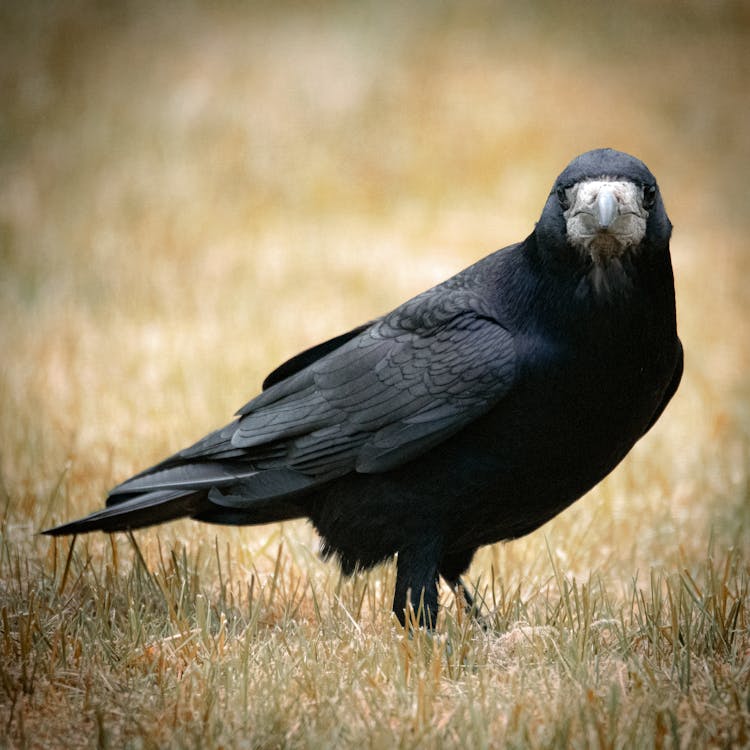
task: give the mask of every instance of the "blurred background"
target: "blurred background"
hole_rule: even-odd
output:
[[[741,0],[710,2],[343,2],[68,2],[4,2],[0,7],[0,397],[0,477],[8,526],[20,540],[41,527],[98,508],[106,488],[220,425],[259,389],[264,374],[293,353],[386,311],[491,251],[524,238],[532,229],[555,177],[575,154],[608,145],[643,158],[659,180],[672,222],[679,325],[686,352],[686,380],[658,427],[593,500],[571,510],[559,543],[574,557],[576,534],[594,527],[596,553],[617,533],[624,570],[642,558],[652,563],[681,544],[704,551],[712,529],[736,529],[738,515],[747,514],[750,337],[747,330],[750,211],[750,6]],[[183,521],[160,533],[212,539],[218,530]],[[265,528],[234,533],[252,541],[273,532]]]

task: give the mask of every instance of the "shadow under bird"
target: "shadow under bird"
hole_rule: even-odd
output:
[[[186,516],[216,524],[258,524],[307,517],[321,535],[324,554],[336,555],[345,573],[367,568],[397,554],[397,574],[393,610],[402,623],[410,605],[429,626],[437,619],[439,575],[455,589],[479,546],[526,535],[554,516],[607,476],[658,419],[680,383],[684,359],[676,328],[674,285],[669,248],[671,228],[655,178],[640,160],[613,149],[595,149],[574,159],[556,180],[534,230],[524,241],[499,250],[379,318],[298,354],[267,376],[262,392],[241,409],[232,423],[112,489],[102,511],[43,532],[54,535],[135,529]]]

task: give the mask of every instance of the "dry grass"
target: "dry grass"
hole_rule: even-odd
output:
[[[750,745],[750,414],[748,309],[749,19],[745,3],[643,2],[569,7],[548,3],[379,3],[255,6],[177,4],[5,3],[0,9],[0,345],[0,746],[465,747],[721,747]],[[394,572],[387,566],[347,581],[316,557],[314,533],[302,523],[237,530],[180,522],[135,536],[79,538],[76,547],[33,535],[40,527],[98,508],[105,488],[223,422],[284,356],[373,316],[531,229],[553,177],[576,152],[609,144],[642,156],[659,178],[673,222],[679,322],[687,358],[685,381],[661,422],[614,474],[577,505],[528,538],[481,551],[469,574],[490,613],[486,632],[466,620],[447,593],[437,638],[406,638],[388,614]]]

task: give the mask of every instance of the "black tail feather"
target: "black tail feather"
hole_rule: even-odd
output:
[[[216,523],[235,524],[257,524],[297,518],[306,515],[297,500],[317,485],[316,481],[290,469],[274,469],[259,471],[231,462],[201,462],[144,473],[114,488],[107,500],[106,507],[78,520],[48,529],[41,533],[55,536],[99,531],[112,532],[141,528],[185,517]]]
[[[212,504],[207,500],[207,490],[192,491],[168,490],[160,490],[138,495],[90,514],[84,518],[45,530],[41,533],[54,536],[100,531],[111,532],[135,529],[157,524],[187,516],[194,516],[211,508]]]

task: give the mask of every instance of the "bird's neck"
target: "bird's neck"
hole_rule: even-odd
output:
[[[511,262],[510,285],[504,289],[506,315],[510,314],[521,328],[528,321],[543,321],[546,326],[559,327],[567,332],[601,327],[623,334],[629,331],[636,335],[640,326],[649,325],[655,320],[666,326],[675,326],[673,279],[668,248],[645,247],[605,262],[597,262],[585,258],[565,244],[552,248],[541,246],[533,233],[519,248]]]

